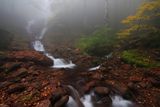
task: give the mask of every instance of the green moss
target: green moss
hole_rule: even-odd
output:
[[[126,50],[128,51],[123,51],[121,55],[121,57],[125,62],[136,66],[143,67],[151,67],[160,66],[160,63],[155,61],[145,54],[141,52],[141,53],[135,50]]]

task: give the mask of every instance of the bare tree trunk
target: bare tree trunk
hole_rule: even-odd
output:
[[[108,24],[109,26],[109,1],[107,0],[105,0],[105,14],[104,18],[107,26]]]

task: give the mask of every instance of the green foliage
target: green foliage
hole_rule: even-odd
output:
[[[84,36],[81,38],[80,39],[77,43],[77,46],[81,51],[90,55],[97,56],[104,56],[112,51],[114,47],[114,45],[116,41],[116,39],[115,32],[114,32],[109,28],[106,26],[104,27],[103,27],[97,30],[90,35]]]
[[[160,63],[155,61],[148,56],[143,54],[139,54],[141,53],[135,50],[126,50],[128,51],[123,51],[121,55],[121,58],[127,63],[132,64],[136,66],[143,67],[152,67],[159,66]]]
[[[10,33],[6,31],[2,30],[0,30],[0,39],[1,37],[0,42],[0,50],[3,50],[8,49],[13,38],[13,35]]]

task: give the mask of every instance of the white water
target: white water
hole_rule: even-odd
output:
[[[55,58],[51,55],[49,53],[45,52],[45,49],[43,45],[40,40],[37,40],[33,42],[33,48],[37,51],[44,52],[45,55],[53,61],[54,65],[51,67],[56,68],[74,68],[76,65],[71,62],[73,61],[69,61],[69,63],[64,60],[65,59],[59,58]]]
[[[83,103],[85,107],[93,107],[93,104],[91,103],[93,103],[91,99],[91,95],[85,95],[84,98],[81,99],[81,100]]]
[[[84,107],[94,107],[91,100],[91,95],[85,95],[83,99],[82,97],[81,100],[84,105]],[[69,97],[69,100],[67,104],[67,107],[78,107],[78,106],[72,97]]]
[[[46,52],[44,46],[41,41],[42,40],[44,36],[47,31],[48,28],[47,28],[49,17],[53,16],[52,15],[51,9],[51,5],[53,1],[51,0],[43,0],[39,2],[41,4],[40,8],[41,8],[42,11],[43,9],[43,15],[39,18],[40,20],[44,20],[44,24],[42,30],[41,29],[40,34],[36,35],[34,35],[35,33],[34,31],[33,33],[33,28],[31,27],[35,26],[36,22],[38,22],[38,19],[31,19],[33,20],[28,21],[28,23],[26,27],[26,29],[29,35],[30,34],[32,36],[35,36],[36,40],[32,43],[33,45],[34,50],[42,52],[44,52],[45,55],[53,61],[54,65],[51,67],[56,68],[74,68],[76,65],[71,62],[73,61],[70,61],[68,62],[61,58],[54,58],[53,56]]]
[[[116,96],[111,97],[112,101],[112,106],[115,107],[132,107],[133,105],[134,104],[130,101],[124,99],[120,96],[116,95]]]
[[[92,71],[100,69],[101,66],[100,65],[96,67],[94,67],[89,69],[89,71]]]
[[[45,52],[44,46],[42,44],[39,40],[37,40],[33,42],[33,47],[36,51]]]
[[[111,96],[112,102],[112,106],[110,107],[132,107],[135,105],[130,101],[126,100],[121,97],[121,96],[116,95],[112,97]],[[94,104],[95,103],[97,102],[92,102],[92,96],[90,93],[89,95],[85,95],[82,99],[81,97],[81,100],[84,105],[84,107],[95,107]],[[67,104],[67,107],[78,107],[76,103],[72,97],[69,97],[69,100]],[[108,105],[105,106],[108,107]]]
[[[76,65],[71,62],[73,61],[69,61],[69,63],[67,63],[64,59],[60,58],[55,58],[51,55],[47,53],[45,55],[49,58],[53,60],[54,64],[52,67],[55,68],[71,68],[71,69],[75,67]]]

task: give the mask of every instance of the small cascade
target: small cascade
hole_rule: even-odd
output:
[[[85,107],[80,98],[80,96],[78,92],[75,88],[70,85],[67,86],[67,87],[71,97],[73,98],[69,99],[70,101],[68,102],[72,102],[76,103],[77,107]],[[69,104],[68,106],[70,107]]]
[[[85,97],[80,98],[78,91],[73,87],[69,85],[67,87],[69,90],[70,96],[68,104],[67,102],[67,107],[93,107],[92,100],[91,99],[91,95],[90,94],[83,96]]]
[[[95,97],[95,95],[92,91],[90,94],[84,95],[85,96],[80,98],[78,91],[73,87],[69,85],[67,87],[69,90],[70,95],[69,100],[67,104],[67,107],[96,107],[98,106],[95,104],[99,103],[95,101],[94,102],[93,97]],[[111,96],[112,101],[112,105],[108,107],[134,107],[134,106],[133,102],[132,102],[128,100],[123,99],[122,97],[118,95],[113,95],[115,96]],[[105,107],[109,105],[102,104],[97,107],[102,107],[102,106]]]
[[[39,40],[37,40],[33,42],[33,47],[36,51],[43,52],[44,52],[45,55],[52,60],[53,60],[54,65],[51,67],[56,68],[74,68],[76,65],[71,62],[73,61],[69,61],[69,63],[64,60],[65,59],[59,58],[54,58],[53,56],[46,52],[44,47],[41,41]]]
[[[89,94],[90,95],[85,95],[84,98],[81,99],[85,107],[93,107],[93,104],[91,103],[93,103],[91,99],[91,95]]]
[[[111,97],[112,101],[112,106],[115,107],[133,107],[133,103],[130,101],[124,99],[120,96],[118,95],[114,95],[116,96]]]
[[[33,46],[34,50],[42,52],[46,52],[45,51],[43,44],[38,40],[37,40],[33,42]]]
[[[91,71],[98,70],[101,66],[99,64],[99,66],[91,68],[88,70]]]
[[[71,69],[75,67],[76,65],[72,63],[72,62],[71,60],[68,64],[64,59],[59,58],[55,58],[51,55],[47,53],[45,55],[48,57],[53,60],[54,64],[52,67],[55,68],[71,68]]]

